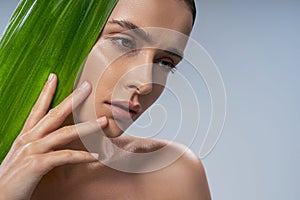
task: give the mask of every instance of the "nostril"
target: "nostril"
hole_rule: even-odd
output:
[[[134,85],[129,85],[128,87],[131,89],[138,89],[138,87]]]

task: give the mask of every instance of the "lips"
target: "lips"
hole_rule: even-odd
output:
[[[132,102],[128,101],[114,101],[108,102],[109,101],[105,102],[105,105],[109,107],[109,109],[111,109],[114,119],[115,118],[127,121],[131,121],[134,116],[135,115],[139,113],[141,109],[141,106],[138,104],[133,104]]]

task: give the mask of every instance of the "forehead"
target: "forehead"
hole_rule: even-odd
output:
[[[109,19],[110,20],[124,20],[129,21],[137,25],[142,28],[147,27],[154,27],[168,29],[179,32],[186,35],[189,35],[192,28],[192,24],[193,20],[192,14],[190,10],[184,1],[176,0],[119,0]]]

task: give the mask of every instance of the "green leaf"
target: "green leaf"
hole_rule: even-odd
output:
[[[56,105],[64,99],[71,92],[77,76],[81,69],[90,51],[97,39],[117,1],[116,0],[22,0],[15,11],[5,32],[0,41],[0,146],[0,161],[2,161],[9,150],[12,143],[20,131],[50,72],[57,73],[59,80],[58,89],[52,106]]]

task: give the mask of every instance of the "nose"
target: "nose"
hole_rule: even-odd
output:
[[[153,83],[152,70],[153,72],[153,53],[149,50],[145,50],[139,54],[135,59],[135,61],[131,63],[130,69],[129,74],[130,72],[130,80],[128,80],[128,85],[127,83],[128,88],[133,89],[140,95],[144,95],[148,94],[152,91]]]

